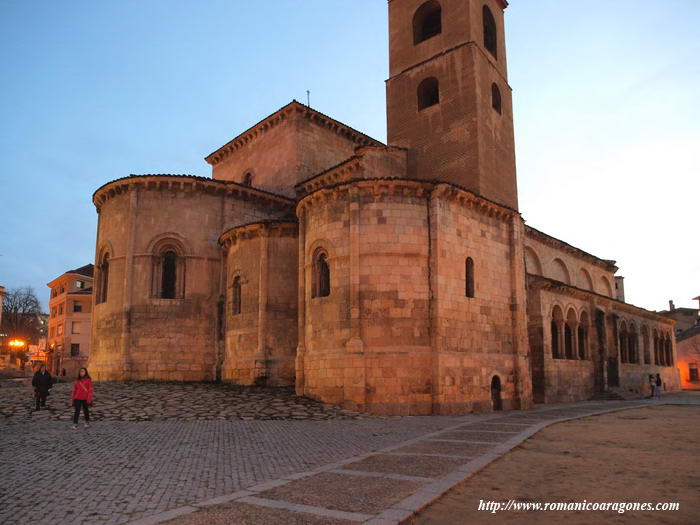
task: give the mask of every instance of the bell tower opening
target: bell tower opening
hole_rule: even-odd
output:
[[[387,99],[388,143],[408,149],[408,178],[438,180],[453,183],[484,197],[515,209],[518,207],[516,183],[511,90],[508,86],[504,34],[504,9],[508,6],[505,0],[393,0],[389,2],[390,58],[390,77],[387,81]]]
[[[441,17],[441,6],[437,0],[430,0],[422,5],[416,12],[413,19],[413,24],[414,44],[418,44],[435,36],[441,33],[442,24]]]

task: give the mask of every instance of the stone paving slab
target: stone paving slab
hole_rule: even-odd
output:
[[[412,476],[430,477],[435,478],[444,475],[453,470],[455,462],[453,458],[448,458],[419,456],[409,457],[400,455],[384,454],[376,454],[356,462],[344,465],[344,469],[377,472],[382,472]]]
[[[440,434],[441,439],[462,440],[471,442],[492,443],[501,443],[507,441],[512,438],[512,434],[504,433],[471,431],[464,429],[466,430],[456,430]]]
[[[375,514],[396,503],[413,493],[423,485],[419,482],[384,478],[366,477],[359,479],[354,476],[325,472],[317,475],[287,484],[259,494],[261,498],[280,500],[343,511],[370,514]]]
[[[480,444],[473,444],[465,442],[458,442],[431,440],[432,441],[425,440],[396,450],[398,452],[423,453],[431,453],[455,456],[471,457],[488,451],[493,446]]]
[[[419,484],[419,488],[390,507],[382,510],[364,522],[367,525],[395,525],[407,519],[420,509],[434,501],[451,488],[467,479],[499,457],[542,429],[557,422],[648,405],[642,402],[611,402],[601,406],[592,406],[588,411],[582,402],[572,406],[573,410],[567,410],[567,405],[560,405],[550,408],[557,411],[557,417],[545,407],[540,407],[531,411],[533,422],[526,425],[518,425],[520,432],[507,434],[511,436],[507,441],[498,443],[488,451],[472,458],[451,458],[452,470],[430,482],[425,477],[425,483]],[[449,441],[440,441],[441,437],[453,433],[461,428],[480,428],[488,426],[488,420],[504,419],[498,414],[485,418],[471,418],[467,423],[459,422],[453,426],[440,431],[430,433],[401,445],[393,445],[373,454],[366,454],[358,461],[343,461],[342,470],[333,470],[334,474],[346,472],[354,467],[371,470],[363,473],[368,476],[375,477],[382,474],[381,464],[384,458],[391,457],[403,459],[408,464],[418,458],[434,459],[440,455],[425,453],[407,453],[399,451],[413,445],[433,446],[437,443],[449,443]],[[309,490],[316,492],[326,485],[322,476],[327,474],[325,467],[304,474],[305,485],[280,485],[276,490],[284,493],[283,497],[278,491],[277,496],[291,500],[308,497]],[[362,478],[363,470],[355,471],[356,484],[343,489],[353,491],[364,486],[368,480]],[[188,516],[172,522],[178,525],[189,525],[193,523]],[[700,396],[692,403],[700,405]],[[308,509],[329,509],[309,506]],[[397,479],[386,479],[391,482],[397,482]],[[372,470],[371,465],[380,467]],[[337,468],[340,464],[335,464],[332,468]],[[334,501],[329,505],[335,505],[338,501]],[[665,402],[674,402],[671,398]],[[395,473],[386,475],[395,477]]]
[[[529,424],[517,424],[519,425],[504,423],[489,422],[475,423],[474,424],[470,423],[458,427],[458,429],[480,431],[484,430],[487,431],[497,431],[513,433],[517,433],[530,426]]]

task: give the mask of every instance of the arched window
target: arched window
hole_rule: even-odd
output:
[[[488,6],[484,5],[483,8],[483,22],[484,44],[485,48],[497,59],[498,58],[497,47],[498,36],[496,23],[492,13]]]
[[[177,264],[178,255],[173,251],[169,250],[162,254],[162,263],[161,298],[168,299],[174,299],[176,292]]]
[[[330,295],[330,271],[327,259],[328,259],[328,255],[324,252],[319,252],[314,261],[314,275],[312,297],[325,297]]]
[[[588,326],[589,322],[587,313],[583,312],[581,315],[581,319],[578,328],[578,353],[579,359],[587,359],[588,355]]]
[[[641,328],[643,350],[644,364],[651,364],[651,355],[649,345],[649,335],[647,326],[646,325]]]
[[[493,376],[491,383],[491,390],[493,409],[494,411],[498,411],[502,410],[502,403],[501,392],[502,388],[500,378],[497,376]]]
[[[240,276],[236,276],[233,280],[232,287],[232,298],[231,311],[232,315],[237,315],[241,313],[241,280]]]
[[[439,81],[434,77],[429,77],[421,82],[417,89],[418,103],[418,109],[421,110],[439,103],[440,99],[439,92]]]
[[[492,94],[492,107],[498,114],[502,114],[502,109],[501,94],[499,89],[496,83],[493,83],[491,88]]]
[[[474,278],[474,263],[472,257],[467,257],[465,265],[465,273],[466,285],[465,289],[466,297],[471,298],[475,297]]]
[[[669,335],[667,333],[665,342],[666,354],[666,365],[668,366],[672,366],[674,361],[673,358],[672,345],[671,340]]]
[[[628,362],[633,363],[638,363],[638,341],[636,329],[634,325],[630,325],[628,336]]]
[[[556,359],[559,358],[559,329],[557,321],[552,320],[551,325],[551,337],[552,357]]]
[[[654,359],[654,364],[657,365],[661,365],[661,360],[659,348],[659,338],[656,329],[654,329],[653,334]]]
[[[184,297],[185,275],[185,258],[181,243],[175,239],[171,238],[164,238],[154,244],[149,248],[152,254],[151,297],[161,299],[180,299]]]
[[[629,340],[627,331],[627,327],[624,322],[620,325],[618,341],[619,339],[619,346],[620,362],[625,363],[629,362],[628,347]]]
[[[98,288],[96,298],[97,298],[96,302],[97,304],[102,303],[107,301],[108,292],[109,274],[109,253],[105,253],[102,257],[102,259],[99,265],[99,274]]]
[[[571,307],[568,311],[566,321],[564,327],[564,337],[565,355],[567,359],[574,359],[577,357],[576,352],[576,339],[578,320],[575,312]]]
[[[242,180],[242,184],[248,186],[252,186],[252,184],[253,176],[251,172],[246,172],[244,175]]]
[[[564,322],[563,313],[559,306],[555,306],[552,311],[551,332],[551,344],[552,356],[555,360],[563,357],[561,352],[562,342],[562,335]]]
[[[436,0],[432,0],[423,4],[416,12],[413,19],[413,25],[414,45],[433,37],[441,33],[442,26],[441,21],[441,6]]]

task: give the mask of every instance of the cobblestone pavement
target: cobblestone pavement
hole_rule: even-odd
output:
[[[455,425],[428,433],[406,442],[261,484],[226,496],[173,509],[166,513],[135,521],[130,525],[153,525],[157,523],[172,525],[213,525],[246,524],[285,525],[296,523],[332,525],[363,523],[367,525],[397,525],[459,484],[548,425],[558,422],[624,409],[671,403],[700,405],[700,395],[690,396],[669,396],[662,401],[643,400],[604,402],[588,402],[543,406],[523,412],[492,413],[479,416],[466,416]]]
[[[95,402],[90,416],[96,421],[225,420],[274,420],[291,419],[295,420],[358,419],[369,417],[295,395],[292,388],[274,388],[244,387],[226,384],[196,383],[101,382],[95,384]],[[0,381],[4,388],[0,388],[0,418],[44,419],[69,421],[74,413],[69,403],[73,383],[60,383],[55,385],[47,401],[47,408],[38,412],[33,411],[34,405],[33,390],[29,382]]]
[[[48,402],[55,409],[29,415],[33,400],[30,386],[0,387],[0,485],[0,524],[57,524],[120,523],[225,494],[269,480],[378,449],[454,424],[455,418],[366,418],[296,396],[284,389],[236,389],[210,385],[102,383],[96,385],[95,415],[102,415],[90,428],[70,429],[67,419],[72,412],[68,405],[70,385],[58,384]],[[140,417],[153,421],[123,421]],[[243,421],[242,417],[261,420]]]
[[[97,523],[119,524],[142,520],[163,521],[163,511],[198,510],[200,502],[231,502],[233,512],[249,514],[245,521],[224,516],[224,523],[273,523],[274,516],[286,512],[279,523],[338,523],[383,517],[375,523],[395,523],[384,518],[409,513],[407,507],[437,494],[439,487],[455,483],[452,470],[464,467],[464,461],[483,460],[474,447],[487,441],[497,444],[487,455],[503,446],[489,436],[514,436],[512,428],[530,430],[555,418],[585,414],[600,408],[635,406],[643,402],[614,402],[552,407],[543,416],[542,410],[469,416],[344,419],[362,416],[337,412],[339,419],[316,421],[312,416],[302,420],[217,420],[218,414],[205,421],[97,421],[89,428],[70,429],[66,421],[56,421],[48,410],[31,417],[26,414],[26,390],[23,399],[24,414],[9,410],[22,387],[0,388],[0,406],[12,415],[0,418],[0,524],[75,525]],[[117,406],[138,406],[137,410],[124,408],[123,419],[153,405],[144,401],[146,391],[155,390],[148,398],[158,400],[159,395],[174,401],[178,392],[201,393],[211,385],[102,384],[98,385],[97,404],[114,398]],[[271,406],[280,393],[242,389],[241,393],[264,396],[254,406]],[[220,400],[226,390],[211,389],[213,399],[235,403],[235,396]],[[290,395],[299,406],[322,406]],[[178,417],[194,419],[198,414],[180,411]],[[273,417],[250,408],[251,417]],[[367,500],[380,493],[381,504]],[[256,513],[267,516],[263,522],[255,521]],[[200,402],[181,399],[180,406]],[[441,456],[425,447],[433,443]],[[154,411],[151,418],[167,417]],[[339,489],[344,497],[333,501]],[[353,502],[355,492],[364,500]],[[296,479],[306,484],[293,485]]]

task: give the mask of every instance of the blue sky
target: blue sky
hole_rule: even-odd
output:
[[[385,0],[276,0],[264,3],[234,0],[56,1],[0,0],[0,97],[0,284],[10,287],[31,284],[48,303],[46,283],[66,270],[93,262],[96,221],[91,192],[107,181],[133,173],[188,173],[207,177],[211,171],[202,158],[254,123],[295,98],[304,101],[309,88],[313,107],[383,141],[386,137],[384,80],[388,77],[387,17]],[[531,225],[601,257],[615,259],[626,279],[627,301],[652,309],[663,309],[671,297],[680,305],[693,306],[691,298],[700,294],[700,249],[696,240],[700,189],[700,3],[695,0],[590,0],[583,2],[552,0],[513,0],[506,12],[509,81],[514,90],[516,145],[521,213]]]

